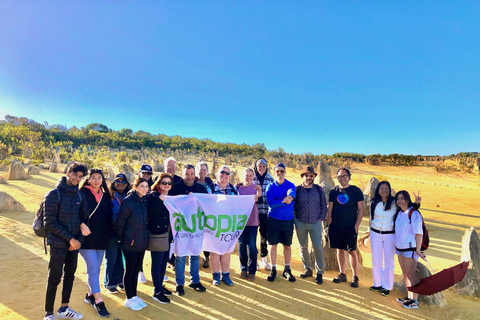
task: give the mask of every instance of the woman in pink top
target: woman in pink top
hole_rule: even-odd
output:
[[[239,248],[239,254],[241,266],[241,273],[240,277],[249,281],[254,281],[257,267],[257,255],[258,251],[256,245],[257,230],[259,223],[259,219],[257,205],[255,204],[245,228],[238,240]],[[253,169],[247,167],[244,171],[244,182],[237,184],[236,187],[240,195],[256,195],[255,200],[258,201],[258,198],[261,197],[261,187],[256,185],[253,183],[254,173]],[[248,256],[247,253],[247,247],[248,249]],[[246,275],[248,270],[248,276]]]

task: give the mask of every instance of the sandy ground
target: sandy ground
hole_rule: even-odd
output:
[[[303,269],[299,254],[298,244],[294,235],[292,267],[298,282],[292,284],[280,277],[273,283],[266,281],[267,271],[260,271],[254,284],[239,278],[240,269],[237,252],[232,255],[232,278],[235,283],[233,287],[222,286],[212,287],[210,270],[201,269],[201,281],[207,288],[207,293],[197,293],[186,287],[186,295],[182,297],[172,296],[170,305],[162,305],[150,299],[153,287],[150,274],[150,258],[147,252],[144,267],[147,274],[147,284],[139,284],[139,295],[148,303],[148,307],[137,313],[123,307],[124,294],[110,295],[103,291],[103,297],[113,319],[160,319],[171,316],[181,319],[299,319],[417,319],[478,319],[480,299],[456,295],[450,290],[444,291],[448,304],[445,308],[423,306],[416,310],[405,310],[394,300],[402,295],[394,289],[388,298],[368,290],[372,283],[370,255],[364,253],[364,266],[360,272],[360,287],[356,289],[350,288],[349,283],[335,284],[331,282],[337,271],[326,271],[323,285],[316,285],[311,277],[304,281],[299,276]],[[34,235],[31,226],[33,216],[44,194],[52,188],[61,175],[44,172],[28,181],[9,181],[9,185],[0,185],[0,191],[5,191],[24,204],[28,213],[0,212],[0,319],[41,319],[43,314],[48,258],[44,253],[42,240]],[[436,174],[431,168],[371,167],[360,165],[353,168],[353,182],[363,186],[373,174],[387,177],[395,190],[407,189],[411,192],[420,190],[423,197],[422,209],[431,235],[431,247],[426,253],[436,271],[459,263],[461,248],[460,242],[465,229],[470,226],[480,227],[480,215],[478,211],[479,178],[475,176],[462,177]],[[85,267],[80,257],[70,305],[87,319],[97,318],[95,311],[82,301],[87,290]],[[289,171],[287,178],[297,183],[300,174]],[[366,232],[368,222],[365,218],[359,231]],[[165,285],[172,291],[175,287],[174,282],[170,281]],[[400,279],[400,267],[396,264],[396,280]],[[166,275],[173,280],[175,275],[169,268]],[[60,284],[57,296],[56,308],[60,302]],[[284,257],[280,254],[278,261],[282,262]]]

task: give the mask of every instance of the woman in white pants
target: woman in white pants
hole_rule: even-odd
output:
[[[384,296],[388,296],[393,287],[394,279],[395,238],[394,217],[397,211],[397,207],[395,203],[395,198],[391,194],[391,187],[389,182],[385,181],[381,181],[376,188],[375,193],[370,205],[370,241],[372,256],[372,271],[374,283],[370,288],[371,291],[378,291]],[[415,197],[415,205],[418,210],[421,199],[418,193]]]

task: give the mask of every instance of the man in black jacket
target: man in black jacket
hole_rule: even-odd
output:
[[[57,312],[57,318],[78,319],[82,319],[83,315],[76,312],[68,307],[70,297],[73,285],[74,277],[77,266],[78,255],[78,251],[84,239],[84,235],[88,235],[88,228],[86,228],[87,214],[85,200],[78,191],[78,184],[87,173],[87,169],[83,164],[75,163],[69,167],[66,177],[62,177],[57,184],[55,189],[51,190],[45,197],[45,227],[48,232],[47,237],[47,242],[50,247],[50,253],[49,270],[46,294],[45,310],[46,312],[44,320],[50,320],[55,319],[53,314],[55,298],[58,284],[59,284],[64,270],[64,275],[61,306]]]
[[[202,185],[195,181],[195,166],[188,164],[182,169],[182,180],[174,185],[170,193],[172,196],[181,195],[187,195],[191,193],[208,193],[207,189]],[[188,286],[198,292],[205,292],[206,288],[200,283],[199,268],[199,255],[194,256],[190,256],[190,262],[189,260],[191,281]],[[177,294],[181,296],[185,294],[184,289],[185,276],[184,273],[186,261],[186,256],[180,257],[177,256],[175,261],[176,287]]]

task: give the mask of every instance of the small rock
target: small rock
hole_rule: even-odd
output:
[[[40,175],[40,170],[34,166],[30,166],[28,169],[27,174],[30,175]]]
[[[0,192],[0,212],[8,211],[19,212],[25,212],[26,210],[24,206],[19,202],[12,197],[12,196],[5,192]]]

